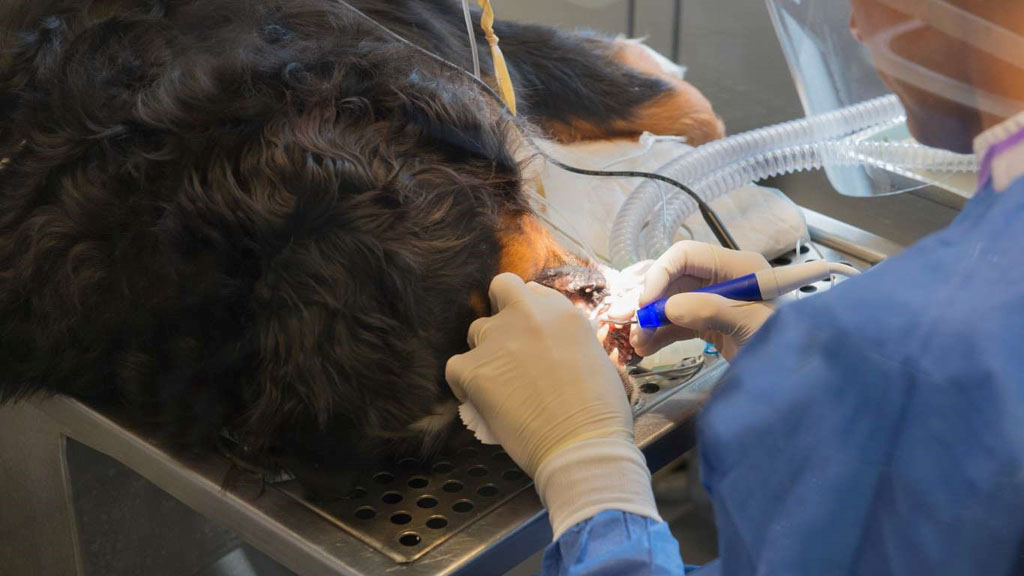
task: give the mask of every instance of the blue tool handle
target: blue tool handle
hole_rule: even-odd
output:
[[[700,289],[694,291],[700,293],[710,293],[717,294],[726,298],[734,300],[750,302],[761,301],[763,300],[761,289],[756,274],[749,274],[734,279]]]
[[[756,274],[750,274],[697,290],[693,292],[717,294],[730,299],[742,301],[761,301],[763,298]],[[637,320],[640,327],[646,329],[654,329],[671,324],[666,315],[665,310],[668,299],[665,297],[637,310]]]
[[[655,301],[648,305],[639,309],[636,314],[638,323],[641,328],[648,329],[653,329],[670,324],[665,314],[665,308],[668,298]]]

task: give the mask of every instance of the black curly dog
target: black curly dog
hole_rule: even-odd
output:
[[[390,38],[334,0],[8,0],[0,15],[0,402],[53,392],[120,407],[182,449],[206,450],[225,429],[241,440],[255,458],[351,468],[392,455],[433,449],[451,422],[452,399],[442,376],[445,359],[464,350],[467,326],[486,311],[486,286],[500,270],[535,279],[548,269],[585,263],[561,250],[535,221],[525,198],[518,127],[566,140],[635,134],[645,130],[686,134],[697,143],[720,136],[723,127],[699,92],[681,81],[660,76],[645,52],[632,43],[505,22],[496,26],[519,95],[520,120],[512,120],[467,77]],[[460,6],[444,0],[353,1],[354,6],[431,52],[468,67],[470,55]],[[482,67],[490,71],[490,54],[480,36]]]

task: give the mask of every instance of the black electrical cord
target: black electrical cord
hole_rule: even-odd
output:
[[[688,187],[681,183],[668,177],[659,174],[635,171],[609,171],[584,169],[568,165],[554,158],[534,144],[546,160],[566,171],[583,175],[607,177],[630,177],[650,179],[666,183],[677,187],[689,195],[695,202],[704,220],[723,247],[735,250],[739,250],[738,244],[712,208],[702,199]]]
[[[713,209],[697,194],[688,186],[664,175],[639,171],[616,171],[590,170],[569,165],[550,156],[528,133],[520,133],[542,157],[558,167],[569,172],[583,175],[605,177],[630,177],[650,179],[666,183],[677,188],[694,200],[705,222],[723,247],[735,250],[739,249],[738,244]],[[406,39],[364,13],[344,0],[335,0],[359,17],[395,40],[465,75],[480,86],[490,97],[496,101],[505,113],[514,118],[507,105],[492,87],[458,65]]]

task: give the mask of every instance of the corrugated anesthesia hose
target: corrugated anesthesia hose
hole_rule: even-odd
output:
[[[925,170],[939,172],[968,172],[977,170],[976,158],[972,155],[958,154],[916,144],[900,143],[829,141],[785,148],[745,159],[715,171],[695,183],[692,188],[705,202],[709,202],[733,190],[753,182],[785,174],[828,167],[867,165],[906,175],[908,170]],[[656,206],[646,228],[642,233],[646,256],[656,256],[669,248],[679,227],[697,208],[695,203],[687,196],[674,193],[666,197],[667,206]]]
[[[686,183],[700,183],[712,175],[737,165],[738,174],[756,174],[764,172],[764,176],[747,180],[730,189],[773,175],[782,174],[772,164],[788,159],[801,146],[835,141],[866,129],[901,121],[904,111],[897,98],[890,95],[832,112],[750,131],[699,147],[683,155],[662,167],[657,172]],[[687,204],[675,198],[666,203],[668,193],[655,181],[646,181],[634,191],[619,210],[610,237],[610,252],[614,266],[622,268],[657,253],[650,250],[665,245],[663,238],[673,236],[660,230],[669,226],[672,232],[689,213]],[[847,163],[854,164],[858,154],[887,154],[880,151],[891,145],[873,143],[845,155],[838,153],[839,147],[828,147],[818,150],[824,160],[842,157]],[[894,165],[908,154],[918,155],[920,146],[911,149],[893,148],[893,158],[879,160]],[[660,222],[659,230],[648,235],[650,242],[644,242],[641,232],[647,223]],[[929,156],[925,162],[937,164],[949,159],[942,152],[938,157]],[[782,162],[791,171],[811,169],[819,166],[802,167],[792,162]],[[730,182],[734,180],[727,172],[716,176],[717,181]],[[719,187],[704,187],[710,193],[723,193]],[[698,189],[694,189],[706,202],[711,199]],[[878,160],[876,155],[864,160]],[[781,154],[771,154],[783,150],[788,152]]]
[[[904,112],[897,97],[891,95],[869,101],[841,110],[753,130],[701,146],[659,168],[656,172],[686,183],[694,182],[713,171],[753,155],[790,146],[839,138],[899,118]],[[633,192],[620,209],[612,229],[609,248],[614,266],[623,268],[637,261],[641,254],[640,229],[666,194],[657,182],[649,181],[642,184]]]

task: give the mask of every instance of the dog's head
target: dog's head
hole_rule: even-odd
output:
[[[329,0],[279,0],[166,3],[124,0],[104,4],[68,1],[32,4],[21,34],[8,34],[0,74],[0,101],[10,113],[0,121],[0,156],[11,159],[0,177],[0,313],[6,328],[0,336],[0,366],[9,376],[0,400],[43,390],[114,399],[154,420],[178,443],[204,446],[226,427],[257,453],[287,454],[312,461],[384,453],[389,445],[418,447],[451,414],[436,414],[450,396],[442,374],[447,358],[466,349],[465,332],[473,319],[487,313],[487,286],[502,270],[545,280],[545,270],[580,264],[558,247],[534,219],[525,201],[512,124],[464,77],[392,42]],[[567,289],[581,294],[601,288],[595,279]]]

